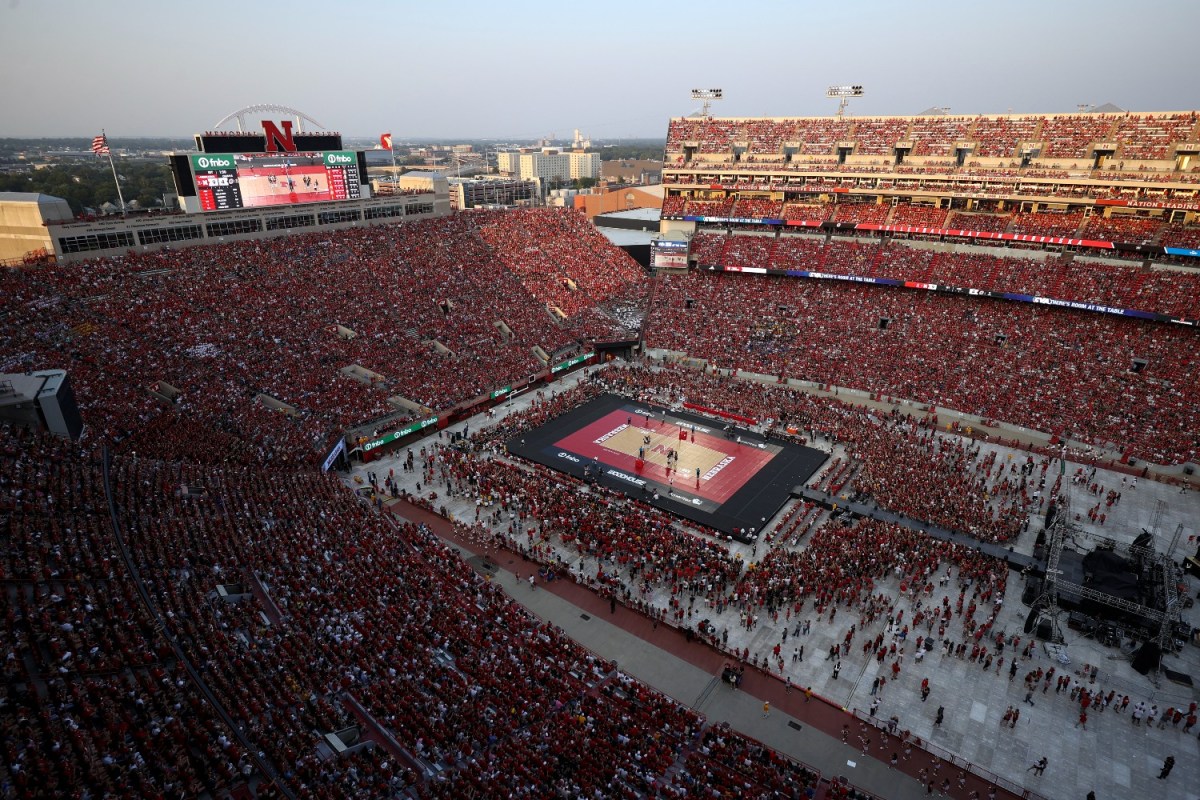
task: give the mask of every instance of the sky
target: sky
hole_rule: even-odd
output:
[[[738,0],[731,2],[665,0],[553,3],[512,0],[477,2],[210,0],[0,0],[0,137],[92,136],[104,127],[110,137],[190,136],[246,105],[275,104],[292,107],[346,136],[368,136],[523,139],[571,137],[574,128],[595,139],[664,138],[669,118],[698,111],[692,88],[722,88],[725,98],[713,105],[713,116],[817,116],[834,114],[837,102],[824,96],[830,85],[861,84],[867,93],[848,107],[851,115],[909,115],[937,105],[957,114],[1075,111],[1078,105],[1111,103],[1135,111],[1200,109],[1200,62],[1195,37],[1200,25],[1200,3],[1193,0],[1011,0],[1007,2]]]

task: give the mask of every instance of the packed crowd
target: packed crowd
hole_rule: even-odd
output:
[[[975,122],[970,135],[979,143],[973,155],[981,157],[1011,157],[1016,155],[1018,146],[1023,142],[1035,141],[1042,122],[1041,118],[1032,116],[1015,116],[979,117]]]
[[[1117,120],[1111,115],[1097,114],[1081,114],[1077,115],[1059,115],[1046,118],[1039,135],[1040,140],[1045,143],[1043,157],[1058,158],[1082,158],[1088,155],[1088,148],[1092,143],[1110,140]]]
[[[752,786],[763,795],[811,784],[812,772],[728,731],[705,728],[698,716],[628,678],[520,610],[425,530],[384,522],[332,480],[283,463],[322,444],[330,428],[390,409],[381,399],[398,392],[440,408],[494,374],[528,367],[522,347],[613,329],[594,309],[612,298],[642,296],[636,272],[589,234],[581,254],[571,220],[542,210],[527,217],[432,220],[407,228],[351,232],[334,244],[312,236],[97,262],[86,272],[57,270],[2,278],[26,324],[5,334],[11,366],[67,366],[98,399],[86,402],[104,441],[121,441],[111,478],[121,537],[109,528],[103,474],[94,454],[4,428],[0,432],[0,515],[11,532],[0,556],[7,597],[7,700],[0,712],[17,797],[66,796],[81,782],[116,795],[225,794],[273,765],[283,784],[314,798],[384,796],[408,789],[427,797],[459,797],[487,786],[518,796],[580,795],[608,786],[629,796],[695,797],[711,784]],[[668,278],[647,333],[650,346],[669,344],[728,366],[780,372],[917,398],[1101,440],[1128,442],[1156,461],[1193,456],[1197,443],[1178,434],[1196,429],[1188,333],[1133,322],[930,295],[811,283],[694,275]],[[821,614],[841,603],[877,620],[900,610],[873,595],[874,566],[839,546],[806,509],[788,532],[816,529],[806,548],[842,578],[826,592],[798,551],[777,547],[751,570],[720,545],[643,504],[599,494],[586,496],[561,476],[447,448],[422,455],[431,482],[476,500],[477,518],[552,572],[562,570],[561,549],[586,557],[596,570],[574,576],[636,607],[657,590],[673,596],[660,619],[687,627],[704,606],[780,609],[810,594]],[[753,389],[692,371],[611,370],[595,385],[556,396],[472,444],[485,450],[606,387],[675,402],[685,397],[829,435],[863,466],[837,465],[836,482],[882,504],[993,541],[1011,537],[1036,498],[1047,462],[1005,463],[915,421],[764,386]],[[1004,590],[990,563],[870,521],[854,529],[875,551],[892,553],[916,602],[944,562],[959,570],[964,637],[989,628],[973,614]],[[829,270],[929,273],[942,267],[935,255],[906,249],[885,267],[864,245],[797,238],[802,263],[815,252]],[[402,745],[398,756],[384,742],[348,760],[322,761],[314,734],[355,724],[354,703],[361,703]],[[795,259],[756,237],[698,237],[692,244],[749,264]],[[456,357],[454,368],[405,373],[413,332],[442,343]],[[1040,264],[994,259],[956,268],[992,279],[1037,279]],[[164,413],[132,388],[168,380],[185,392],[175,411]],[[387,376],[385,386],[346,381],[325,394],[330,372],[354,362]],[[243,400],[261,390],[303,410],[294,418]],[[252,588],[241,604],[223,603],[212,589],[233,582]],[[563,326],[544,314],[545,303],[576,309]],[[869,341],[881,317],[900,341]],[[520,341],[497,339],[492,319],[503,319]],[[1127,375],[1130,357],[1148,357],[1144,374]],[[705,324],[689,323],[684,298],[695,302]],[[191,681],[179,651],[204,680]],[[428,764],[443,777],[422,783]]]
[[[886,224],[891,211],[891,206],[872,203],[839,203],[835,207],[831,222],[851,222],[861,224]]]
[[[888,223],[892,225],[925,227],[942,229],[946,228],[947,210],[935,206],[908,204],[899,204],[894,207]]]
[[[947,223],[947,229],[1002,233],[1007,229],[1012,220],[1012,214],[970,213],[955,211],[950,214]]]
[[[778,219],[782,217],[782,202],[770,200],[766,198],[739,198],[734,206],[733,216],[741,218],[768,219]]]
[[[1015,293],[1200,319],[1200,275],[1187,271],[1145,268],[1123,263],[1060,259],[1025,259],[971,252],[945,253],[912,248],[900,242],[882,246],[872,241],[835,239],[826,244],[820,238],[808,236],[784,236],[777,239],[708,233],[700,233],[691,240],[691,255],[700,266],[760,267],[800,270],[927,283],[1005,293]]]
[[[908,135],[914,143],[911,156],[954,156],[955,143],[965,140],[974,118],[965,116],[924,116],[913,119]]]
[[[631,602],[663,587],[675,593],[687,591],[713,598],[721,597],[738,577],[742,566],[721,544],[683,529],[670,516],[644,502],[625,498],[622,494],[596,487],[585,494],[570,477],[531,464],[521,468],[503,459],[478,459],[462,449],[446,448],[428,457],[426,478],[446,487],[449,496],[474,498],[477,507],[474,522],[489,525],[502,524],[505,537],[531,556],[548,553],[546,546],[552,542],[598,563],[595,573],[576,576],[618,596],[622,602]]]
[[[856,142],[855,155],[890,155],[894,153],[897,142],[908,139],[911,120],[902,118],[859,118],[855,122],[853,131],[851,135]]]
[[[587,796],[685,798],[707,796],[710,776],[735,778],[757,797],[795,796],[797,778],[815,786],[819,775],[726,728],[707,729],[702,717],[617,670],[527,613],[425,529],[390,522],[329,477],[307,470],[216,467],[121,455],[113,458],[111,484],[119,536],[109,522],[101,460],[69,444],[4,427],[0,432],[0,509],[11,532],[0,555],[6,581],[6,701],[0,709],[11,798],[73,798],[84,785],[96,796],[279,796],[279,789],[313,798],[462,797],[477,791],[514,797]],[[332,760],[323,749],[323,734],[357,725],[368,747]],[[689,564],[648,557],[641,569],[699,581]],[[232,601],[216,592],[217,585],[234,586]],[[730,586],[737,571],[729,560],[724,580]]]
[[[643,273],[635,262],[619,248],[612,247],[601,233],[580,214],[547,208],[517,210],[487,217],[480,228],[480,235],[493,249],[505,265],[538,299],[558,307],[571,317],[586,312],[616,297],[641,297]]]
[[[644,332],[647,346],[686,353],[720,367],[791,377],[910,399],[1100,444],[1111,443],[1153,463],[1181,463],[1198,457],[1200,420],[1192,399],[1198,374],[1192,330],[1120,317],[1079,313],[1008,302],[888,289],[859,284],[699,272],[666,278]],[[1134,371],[1134,359],[1146,361],[1143,369]]]
[[[5,598],[5,697],[0,706],[0,729],[4,732],[5,796],[19,798],[76,798],[84,787],[94,797],[220,796],[240,783],[257,768],[174,656],[157,620],[140,600],[137,583],[129,574],[109,524],[100,463],[69,444],[3,426],[0,430],[0,514],[6,533],[0,558]]]
[[[3,271],[0,288],[12,313],[0,339],[4,371],[57,368],[69,370],[88,431],[105,441],[119,442],[136,435],[143,452],[165,454],[187,446],[197,432],[239,440],[213,455],[220,461],[241,450],[253,450],[257,459],[310,460],[334,432],[397,412],[389,398],[397,396],[431,409],[443,409],[542,367],[530,351],[537,344],[549,353],[587,338],[621,336],[622,327],[598,306],[619,297],[643,303],[646,285],[632,260],[610,245],[576,211],[543,211],[467,215],[341,232],[335,242],[321,234],[123,256],[74,265]],[[180,391],[170,409],[150,393],[161,381]],[[370,372],[369,378],[348,376],[343,370],[355,364]],[[567,319],[556,320],[546,303],[558,305]]]
[[[1120,157],[1128,160],[1161,159],[1168,157],[1171,145],[1176,142],[1197,142],[1197,116],[1194,112],[1151,117],[1138,114],[1125,114],[1119,121],[1113,139],[1121,144]]]
[[[786,203],[783,207],[783,218],[788,221],[810,221],[823,222],[829,218],[831,210],[828,206],[818,204]]]
[[[1082,231],[1082,238],[1125,243],[1149,243],[1158,236],[1163,225],[1159,218],[1149,218],[1126,215],[1114,215],[1110,217],[1095,214],[1088,218]]]
[[[754,550],[763,557],[747,563],[738,581],[717,597],[687,584],[660,586],[653,600],[627,602],[661,621],[686,628],[744,664],[774,673],[797,689],[814,668],[803,662],[818,661],[836,682],[840,673],[858,675],[865,661],[879,663],[869,690],[872,717],[895,691],[938,697],[936,660],[959,659],[1018,692],[1023,679],[1026,704],[1042,706],[1051,687],[1056,690],[1047,707],[1088,731],[1088,717],[1110,709],[1138,725],[1194,732],[1197,708],[1153,703],[1108,686],[1095,667],[1065,669],[1037,662],[1036,641],[999,622],[1010,572],[1007,564],[969,547],[932,538],[920,531],[868,518],[844,526],[823,521],[810,504],[796,503]],[[606,388],[673,404],[689,397],[772,424],[794,426],[843,448],[862,469],[843,471],[835,458],[826,473],[844,490],[881,499],[880,485],[867,471],[872,459],[883,461],[887,487],[919,498],[932,490],[929,486],[909,486],[916,471],[931,469],[948,485],[956,474],[978,480],[947,495],[998,498],[1014,507],[1039,506],[1038,495],[1054,496],[1062,484],[1047,485],[1053,456],[997,457],[964,440],[936,434],[921,420],[892,415],[887,418],[841,402],[797,393],[782,386],[739,382],[686,368],[608,369],[599,378]],[[915,740],[894,715],[862,727],[863,754],[892,749],[891,764],[911,760]],[[553,536],[532,557],[553,565],[570,545]],[[988,716],[1015,730],[1021,711],[1018,694],[1002,718],[999,710]],[[863,449],[876,433],[860,433],[874,425],[896,437],[870,454]],[[732,647],[727,634],[738,623],[748,632],[739,638],[756,642],[751,648]],[[502,510],[491,527],[502,541],[515,542]],[[709,767],[704,777],[721,785],[740,778],[734,773]],[[569,555],[574,579],[589,582],[586,570]],[[834,636],[828,651],[814,648],[813,631],[819,628],[823,642]],[[1114,494],[1099,485],[1087,489],[1102,500]],[[712,728],[704,737],[705,750],[721,733]],[[943,708],[937,707],[935,728],[943,723]],[[925,455],[909,459],[905,446]],[[759,628],[770,626],[771,638],[762,637]],[[1080,470],[1076,483],[1091,480]],[[520,417],[507,422],[520,431]],[[626,578],[623,566],[612,565]]]
[[[1023,213],[1014,215],[1007,230],[1011,233],[1038,236],[1047,236],[1067,238],[1079,238],[1078,233],[1083,221],[1083,211],[1057,212],[1041,212]]]
[[[1013,157],[1022,143],[1045,142],[1044,158],[1085,158],[1092,143],[1111,142],[1118,145],[1117,156],[1131,160],[1166,159],[1173,143],[1198,141],[1196,112],[1161,116],[1098,113],[1063,115],[954,116],[769,119],[675,118],[668,125],[667,153],[682,152],[686,142],[696,142],[704,153],[731,152],[735,142],[748,142],[751,154],[779,154],[788,143],[801,142],[805,154],[830,154],[835,142],[857,141],[860,154],[889,154],[898,141],[914,141],[912,155],[950,155],[956,141],[976,142],[975,157]]]
[[[845,202],[834,204],[779,203],[758,198],[717,201],[699,201],[673,196],[665,199],[662,214],[664,218],[688,215],[762,219],[805,220],[825,222],[924,227],[956,231],[988,232],[1085,239],[1131,244],[1149,244],[1157,241],[1166,246],[1190,246],[1200,238],[1194,235],[1194,226],[1164,225],[1161,218],[1126,215],[1105,217],[1099,213],[1085,219],[1082,212],[1046,212],[1011,214],[996,214],[953,212],[926,205],[904,203],[886,204]],[[826,188],[838,188],[842,182],[831,181]]]
[[[1165,226],[1158,242],[1165,247],[1172,247],[1193,249],[1200,248],[1200,224],[1191,224],[1173,223]]]

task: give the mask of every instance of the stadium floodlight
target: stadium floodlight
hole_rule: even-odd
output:
[[[710,117],[709,112],[712,100],[723,100],[723,89],[717,88],[711,88],[709,89],[695,89],[691,90],[691,95],[692,99],[698,99],[703,101],[702,112],[703,117]]]
[[[837,116],[841,118],[850,99],[864,96],[865,90],[862,85],[840,85],[838,86],[830,86],[827,90],[826,97],[839,99],[839,105]]]

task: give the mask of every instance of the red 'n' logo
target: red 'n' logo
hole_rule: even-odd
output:
[[[266,139],[266,152],[294,152],[298,149],[293,139],[292,128],[292,120],[282,120],[279,127],[271,120],[263,120],[262,125]]]

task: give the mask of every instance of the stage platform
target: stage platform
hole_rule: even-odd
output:
[[[616,395],[603,395],[507,443],[509,453],[617,490],[655,506],[746,541],[752,540],[751,529],[759,533],[790,496],[791,488],[808,480],[828,458],[825,452],[784,440],[770,439],[750,430],[719,424],[706,417],[633,401]]]

